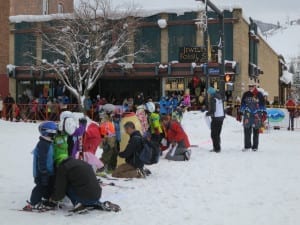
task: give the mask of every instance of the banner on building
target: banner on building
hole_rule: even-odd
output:
[[[268,108],[267,111],[268,115],[268,119],[270,127],[287,128],[289,127],[289,113],[287,109],[275,108]],[[300,119],[299,117],[294,119],[294,128],[296,129],[300,129]]]

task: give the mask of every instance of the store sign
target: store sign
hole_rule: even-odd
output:
[[[220,68],[209,68],[207,69],[208,75],[219,75],[220,73]]]
[[[180,47],[179,50],[179,62],[182,63],[194,63],[192,62],[199,63],[207,63],[209,58],[208,51],[206,47]],[[216,46],[212,46],[211,51],[210,62],[218,62],[218,47]]]
[[[36,81],[36,85],[50,85],[50,81]]]

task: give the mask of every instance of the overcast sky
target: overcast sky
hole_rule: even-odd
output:
[[[283,20],[288,18],[286,17],[290,17],[290,19],[300,18],[300,0],[212,0],[212,2],[223,4],[232,4],[232,5],[236,4],[243,7],[245,15],[255,18],[271,22],[275,22],[278,20]]]
[[[245,18],[246,17],[251,17],[268,22],[277,23],[277,21],[286,22],[287,18],[291,19],[300,18],[300,0],[239,0],[210,0],[215,4],[220,7],[222,6],[227,7],[239,7],[243,8]],[[128,2],[134,2],[139,4],[144,9],[153,5],[157,8],[157,6],[175,8],[177,4],[177,6],[182,7],[185,3],[191,6],[194,4],[194,0],[111,0],[115,3]],[[75,0],[75,2],[79,2],[81,0]]]

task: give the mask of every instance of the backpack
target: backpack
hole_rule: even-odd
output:
[[[139,152],[138,156],[139,158],[144,164],[149,165],[155,164],[158,163],[160,156],[160,149],[158,144],[154,142],[150,141],[145,138],[142,138],[143,146],[141,152]]]

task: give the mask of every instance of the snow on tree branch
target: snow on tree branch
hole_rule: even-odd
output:
[[[119,11],[114,8],[111,0],[94,0],[90,1],[82,1],[80,6],[75,11],[73,17],[61,20],[56,20],[50,25],[44,24],[40,32],[42,33],[43,59],[34,58],[39,61],[37,68],[54,71],[66,87],[77,99],[79,104],[83,105],[82,99],[89,94],[89,93],[104,73],[106,64],[111,63],[125,63],[137,56],[144,49],[134,50],[133,43],[139,20],[137,16],[135,5],[129,5],[125,10]]]

